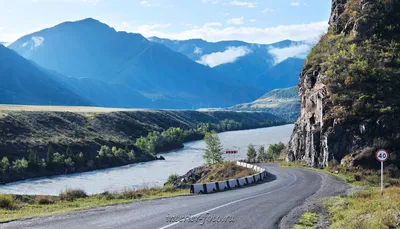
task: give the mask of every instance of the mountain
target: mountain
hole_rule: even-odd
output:
[[[182,54],[171,50],[163,45],[149,41],[141,35],[123,32],[119,32],[105,24],[93,19],[87,19],[75,22],[66,22],[50,28],[24,36],[13,43],[9,47],[28,59],[32,60],[47,69],[53,70],[70,77],[102,81],[112,85],[124,85],[121,94],[122,98],[130,95],[129,91],[136,91],[164,107],[177,108],[184,108],[233,105],[239,102],[251,101],[261,95],[262,91],[251,86],[230,79],[210,68],[195,62]],[[115,95],[117,101],[121,96]],[[112,106],[119,105],[112,102]]]
[[[36,104],[45,105],[91,105],[93,104],[70,90],[55,80],[54,75],[38,66],[34,63],[27,60],[20,56],[15,52],[1,45],[0,46],[0,104],[25,104],[32,105]]]
[[[275,51],[280,50],[284,52],[289,52],[291,47],[295,49],[300,47],[305,50],[300,55],[305,55],[310,48],[310,44],[303,42],[299,42],[286,40],[272,44],[265,45],[248,43],[240,41],[234,41],[208,42],[200,39],[182,40],[172,40],[155,37],[152,37],[148,40],[162,44],[175,51],[183,54],[193,60],[210,66],[218,72],[228,76],[232,79],[238,80],[245,84],[255,85],[264,91],[268,91],[273,89],[280,88],[291,87],[297,85],[300,72],[305,59],[295,58],[289,58],[277,63],[276,58]],[[232,62],[223,62],[223,60],[229,61],[229,56],[238,55],[238,58]]]
[[[10,45],[10,43],[8,42],[0,42],[0,45],[2,45],[6,47]]]
[[[332,0],[332,11],[329,23],[328,33],[323,36],[308,56],[300,76],[299,93],[301,100],[301,116],[297,121],[290,141],[287,148],[287,161],[303,161],[312,167],[327,167],[330,163],[341,162],[351,165],[378,169],[380,165],[375,158],[375,152],[380,149],[385,149],[391,154],[384,166],[394,165],[394,169],[400,165],[400,121],[399,117],[400,109],[400,66],[400,1],[352,1]]]
[[[236,105],[232,107],[228,108],[229,110],[244,111],[262,111],[274,114],[282,118],[290,119],[290,120],[298,118],[300,114],[300,100],[298,96],[298,87],[290,87],[292,88],[277,89],[270,91],[260,98],[253,102]]]

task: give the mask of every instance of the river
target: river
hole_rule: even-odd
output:
[[[154,161],[141,163],[120,167],[75,174],[57,176],[27,180],[4,185],[0,185],[0,193],[26,194],[45,195],[56,195],[68,188],[79,188],[84,190],[89,194],[100,193],[106,191],[118,191],[127,188],[161,185],[166,181],[169,175],[174,173],[182,175],[192,168],[202,165],[204,161],[202,157],[205,147],[204,141],[185,143],[185,147],[181,149],[159,154],[165,157],[166,161]],[[225,149],[228,150],[238,150],[238,155],[224,155],[226,160],[232,160],[244,159],[246,156],[247,146],[251,143],[257,146],[264,145],[266,149],[268,145],[280,142],[287,143],[293,129],[294,125],[285,125],[281,126],[241,131],[233,131],[218,134]]]

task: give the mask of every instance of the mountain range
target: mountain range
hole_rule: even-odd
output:
[[[25,69],[35,68],[35,77],[30,77],[29,80],[45,81],[49,83],[32,88],[31,91],[42,90],[47,86],[59,87],[71,94],[70,102],[63,105],[89,105],[109,107],[159,108],[186,109],[205,107],[226,107],[255,100],[266,92],[276,88],[293,86],[297,84],[297,78],[304,60],[297,58],[287,58],[276,62],[276,56],[268,50],[304,45],[304,42],[283,41],[275,44],[267,45],[252,44],[239,41],[228,41],[213,43],[198,39],[183,41],[175,41],[153,37],[148,39],[139,34],[120,32],[94,19],[89,18],[79,21],[62,23],[54,27],[42,30],[22,37],[7,47],[14,52],[2,46],[2,59],[19,59],[15,63],[5,62],[1,67],[4,73],[0,77],[11,80],[2,86],[3,93],[8,92],[8,99],[12,93],[19,91],[20,95],[14,96],[11,102],[48,105],[42,100],[28,102],[29,90],[19,90],[20,84],[14,80],[20,78],[21,71],[30,72]],[[0,103],[11,103],[2,97]],[[13,71],[4,72],[13,67]],[[80,98],[79,103],[76,97]]]
[[[162,44],[175,51],[185,55],[194,61],[211,67],[217,72],[227,75],[231,79],[238,80],[239,82],[248,84],[259,87],[265,92],[273,89],[291,87],[297,85],[299,76],[304,62],[304,58],[289,57],[282,60],[277,60],[274,50],[281,50],[299,47],[304,47],[305,49],[301,55],[305,55],[310,47],[310,44],[300,41],[294,41],[286,40],[271,44],[257,44],[238,41],[207,42],[201,39],[181,40],[172,40],[155,37],[150,37],[148,40]]]
[[[0,102],[6,104],[35,104],[39,105],[43,104],[60,105],[93,105],[87,100],[71,91],[71,90],[55,80],[53,73],[43,69],[32,62],[27,60],[20,56],[15,52],[1,45],[0,46]]]

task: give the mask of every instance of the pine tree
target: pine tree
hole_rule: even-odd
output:
[[[203,156],[203,157],[208,165],[209,165],[222,162],[223,160],[222,153],[223,155],[223,148],[219,138],[215,132],[211,132],[206,134],[204,139],[206,143],[206,150]]]
[[[257,154],[257,153],[253,145],[251,143],[248,147],[247,156],[248,160],[254,160],[256,158]]]
[[[38,155],[36,150],[29,150],[29,154],[28,158],[29,166],[33,167],[37,167],[39,159],[38,161]]]
[[[265,149],[264,146],[260,146],[258,150],[258,155],[257,159],[261,161],[264,160]]]
[[[49,164],[53,162],[54,155],[54,151],[51,145],[49,145],[46,157],[46,161],[48,165]]]
[[[67,147],[66,154],[67,159],[69,157],[73,157],[73,152],[71,148],[69,147]]]
[[[10,167],[10,163],[7,157],[3,157],[1,161],[0,162],[0,171],[5,174],[6,173],[7,173]]]

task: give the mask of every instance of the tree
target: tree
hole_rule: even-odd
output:
[[[261,161],[264,160],[265,149],[264,146],[260,146],[258,150],[258,155],[257,159]]]
[[[257,155],[257,153],[253,145],[251,143],[248,147],[247,155],[247,159],[249,160],[253,160],[256,159]]]
[[[12,165],[13,170],[17,172],[18,173],[20,173],[25,172],[28,167],[28,161],[24,158],[17,160],[13,162],[13,167]]]
[[[30,167],[32,168],[36,168],[38,166],[39,158],[38,160],[38,155],[36,150],[29,150],[28,162]]]
[[[112,151],[113,150],[109,148],[111,147],[106,146],[102,146],[100,150],[98,152],[98,156],[99,154],[100,158],[105,157],[112,157],[114,156]]]
[[[129,160],[131,161],[135,159],[135,152],[136,151],[132,150],[128,152],[127,155]]]
[[[0,169],[3,174],[7,173],[9,169],[10,165],[10,163],[7,157],[3,157],[0,163]]]
[[[69,147],[67,147],[66,153],[66,157],[71,157],[72,159],[73,155],[73,152],[71,148]]]
[[[75,167],[75,164],[71,157],[68,157],[64,162],[67,167],[68,168],[72,170],[76,169],[75,168],[74,165]]]
[[[281,142],[277,144],[273,144],[269,145],[269,147],[265,155],[265,160],[270,160],[274,161],[278,158],[282,151],[285,147],[285,145]]]
[[[53,157],[54,151],[51,145],[50,146],[49,144],[47,153],[46,157],[46,161],[48,165],[49,164],[53,162]]]
[[[206,149],[205,153],[204,153],[203,157],[208,165],[222,162],[223,160],[223,156],[222,158],[223,152],[223,148],[219,138],[215,132],[210,132],[205,135]]]
[[[64,163],[64,155],[61,154],[57,152],[53,154],[54,158],[53,159],[53,163],[59,165],[63,165]]]

